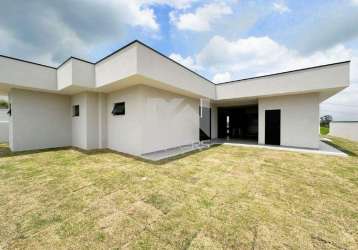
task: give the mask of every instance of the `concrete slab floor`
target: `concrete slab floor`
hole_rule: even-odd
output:
[[[281,146],[261,145],[257,144],[257,141],[251,140],[236,140],[228,139],[230,140],[222,139],[214,139],[212,140],[204,141],[200,143],[194,143],[190,145],[186,145],[182,146],[154,152],[141,155],[142,158],[153,161],[157,161],[162,160],[173,157],[179,156],[186,153],[207,148],[213,145],[226,145],[246,147],[251,147],[268,149],[277,150],[297,152],[304,153],[308,153],[323,154],[327,155],[342,156],[344,157],[348,155],[320,140],[319,149],[315,149],[301,148]]]

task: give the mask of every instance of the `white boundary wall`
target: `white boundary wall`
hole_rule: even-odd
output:
[[[7,113],[8,111],[8,109],[0,109],[0,142],[8,142],[9,140],[9,117]]]
[[[330,130],[329,134],[333,136],[341,137],[347,139],[355,141],[358,141],[358,121],[344,121],[338,122],[340,121],[335,121],[330,123]]]

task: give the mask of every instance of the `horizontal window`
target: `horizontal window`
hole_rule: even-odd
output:
[[[72,116],[74,117],[78,117],[80,114],[79,105],[73,105],[72,110]]]
[[[115,103],[113,107],[112,113],[114,116],[119,115],[124,115],[125,113],[125,102],[121,102],[119,103]]]

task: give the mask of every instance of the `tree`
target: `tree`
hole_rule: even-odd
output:
[[[0,109],[8,109],[9,107],[9,103],[5,100],[0,100]]]
[[[320,122],[321,126],[325,127],[329,127],[329,123],[333,120],[333,117],[330,115],[324,115],[326,116],[322,116],[320,119]]]

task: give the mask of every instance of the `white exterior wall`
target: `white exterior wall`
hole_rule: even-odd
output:
[[[64,88],[73,86],[91,88],[95,88],[95,67],[93,64],[81,61],[74,58],[71,58],[57,70],[57,79],[58,89],[62,90]]]
[[[199,118],[198,114],[199,100],[197,100],[141,85],[112,93],[108,95],[107,102],[108,128],[107,132],[108,148],[130,154],[138,155],[183,145],[187,145],[199,141]],[[116,102],[125,102],[125,115],[113,116],[111,113],[113,106]]]
[[[142,128],[143,124],[142,119],[142,97],[140,91],[140,86],[136,86],[108,94],[107,101],[107,141],[108,148],[114,150],[125,153],[136,155],[140,155],[142,151],[142,139]],[[113,107],[113,105],[118,102],[125,102],[125,115],[114,116],[111,114]]]
[[[100,148],[102,149],[107,147],[107,100],[107,95],[102,93],[99,93],[98,96],[98,148]]]
[[[194,143],[199,141],[199,100],[190,98],[165,91],[145,86],[141,86],[140,89],[143,100],[141,112],[141,118],[140,122],[142,127],[142,154],[161,150]]]
[[[87,144],[86,149],[98,149],[99,147],[99,127],[98,106],[98,94],[96,93],[86,93],[87,108],[86,109],[87,112],[86,116],[87,120],[86,122],[87,126],[86,133],[87,131]]]
[[[338,122],[331,122],[330,125],[330,130],[329,134],[333,136],[341,137],[347,139],[355,141],[358,141],[358,121],[354,122],[340,122],[336,121]]]
[[[124,78],[128,77],[137,73],[137,45],[132,46],[128,47],[106,59],[96,64],[95,68],[95,72],[96,86],[99,87],[118,81]]]
[[[8,142],[9,140],[9,122],[7,121],[0,121],[0,142]]]
[[[198,95],[204,97],[212,99],[216,99],[216,89],[214,84],[195,74],[191,72],[187,69],[164,57],[152,50],[142,45],[138,46],[138,74],[148,77],[152,79],[166,84],[168,90],[170,87],[175,90],[181,90]]]
[[[212,105],[211,108],[211,138],[214,139],[218,137],[218,114],[217,107],[214,105]]]
[[[318,131],[319,121],[319,98],[318,94],[304,94],[302,95],[292,95],[264,98],[259,98],[259,144],[265,144],[265,110],[277,109],[281,109],[281,146],[288,146],[310,148],[319,148],[319,135]]]
[[[69,60],[60,67],[57,71],[57,87],[58,89],[62,89],[64,88],[72,85],[73,71],[72,62],[74,61],[70,60]]]
[[[90,88],[94,88],[95,86],[95,67],[93,64],[81,61],[76,59],[72,59],[72,80],[74,85]]]
[[[10,139],[9,143],[12,151],[20,151],[27,150],[51,148],[69,146],[71,145],[71,127],[70,98],[67,96],[23,90],[16,89],[12,89],[9,94],[9,98],[11,103],[10,132]]]
[[[80,115],[76,117],[72,117],[72,146],[87,150],[99,148],[99,125],[99,112],[98,93],[83,93],[78,95],[72,96],[71,102],[72,106],[75,105],[79,105],[80,109]]]
[[[87,102],[86,93],[82,93],[82,94],[72,96],[71,99],[71,117],[72,115],[72,107],[75,105],[79,105],[79,116],[76,117],[72,117],[72,146],[84,149],[88,148],[87,147]]]
[[[320,90],[338,89],[342,89],[349,86],[349,66],[348,62],[343,64],[339,64],[316,68],[309,69],[298,71],[263,77],[244,80],[231,82],[232,83],[219,84],[216,86],[217,100],[233,99],[238,98],[258,97],[282,95],[316,92],[320,92]],[[322,94],[323,99],[328,96]],[[335,94],[338,90],[332,93]]]
[[[53,91],[57,90],[57,84],[56,69],[24,62],[3,57],[0,56],[0,83],[7,84],[13,88],[20,87],[47,90]]]

